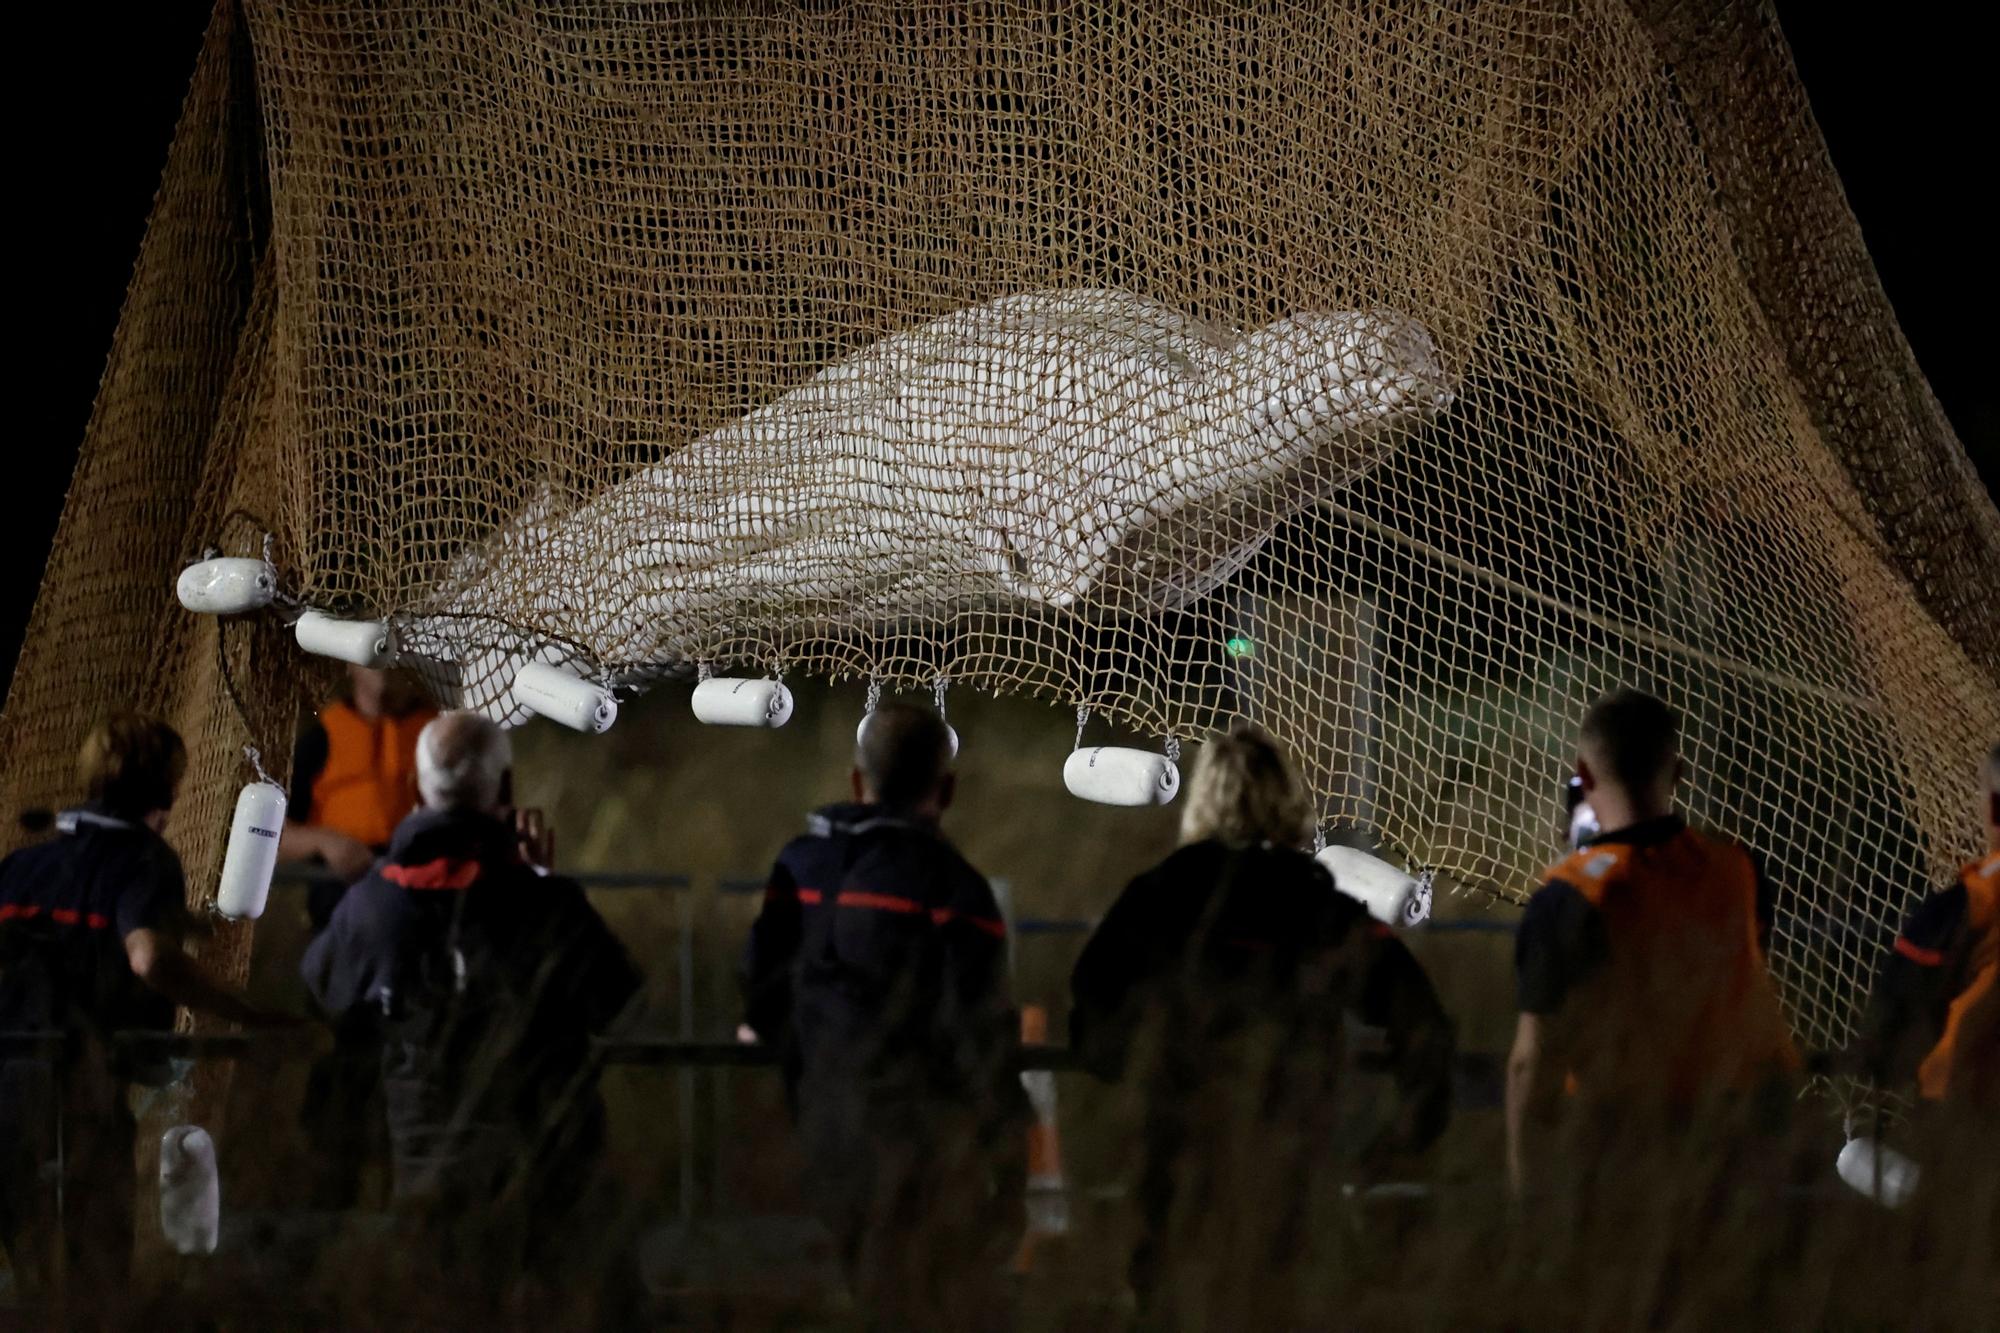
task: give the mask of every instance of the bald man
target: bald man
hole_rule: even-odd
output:
[[[528,1262],[548,1257],[541,1243],[585,1226],[580,1205],[600,1154],[605,1119],[589,1047],[640,988],[637,971],[576,884],[528,863],[510,808],[511,750],[504,731],[477,714],[452,711],[428,723],[417,738],[416,773],[422,805],[398,824],[383,860],[345,894],[303,960],[303,979],[324,1012],[336,1022],[360,1010],[381,1015],[394,1198],[442,1238],[494,1228],[505,1200],[528,1225]]]
[[[858,1300],[878,1317],[915,1326],[968,1326],[986,1299],[984,1287],[1020,1234],[1026,1102],[1012,1063],[1019,1027],[1007,986],[1005,930],[990,885],[947,841],[939,824],[955,793],[953,737],[935,712],[894,703],[872,712],[860,736],[851,777],[853,799],[811,815],[806,833],[785,846],[771,872],[744,966],[748,1029],[782,1052],[808,1165],[808,1187],[837,1240]]]

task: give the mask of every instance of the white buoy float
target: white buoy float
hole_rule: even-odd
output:
[[[1433,894],[1428,877],[1411,875],[1376,856],[1354,848],[1330,845],[1315,853],[1315,859],[1330,872],[1337,890],[1362,903],[1374,919],[1392,927],[1408,928],[1429,919]]]
[[[178,1255],[210,1255],[218,1248],[220,1224],[220,1189],[214,1144],[209,1134],[198,1126],[180,1125],[167,1129],[161,1139],[159,1160],[160,1216],[162,1231]]]
[[[236,615],[263,608],[273,601],[278,586],[275,568],[263,559],[239,557],[215,557],[198,562],[183,569],[178,578],[176,588],[178,598],[183,607],[192,612],[217,615]]]
[[[301,615],[294,628],[296,640],[303,651],[367,667],[377,668],[387,665],[392,656],[392,644],[388,625],[379,621],[352,621],[335,618],[309,609]]]
[[[239,794],[223,861],[216,899],[217,910],[232,920],[255,920],[263,913],[276,862],[287,803],[285,790],[275,783],[261,780],[247,784]]]
[[[698,683],[693,691],[692,707],[697,720],[710,725],[781,728],[792,716],[795,700],[783,682],[773,679],[712,677]]]
[[[1916,1192],[1922,1171],[1917,1163],[1895,1149],[1866,1136],[1849,1138],[1837,1157],[1836,1170],[1840,1179],[1858,1193],[1890,1209],[1900,1208]]]
[[[516,701],[534,713],[582,732],[601,733],[609,729],[616,720],[618,709],[617,701],[606,687],[583,679],[562,668],[544,662],[531,662],[521,667],[513,682],[512,693]]]
[[[1131,748],[1104,746],[1075,749],[1066,760],[1063,772],[1064,784],[1071,794],[1082,799],[1115,806],[1138,807],[1171,804],[1178,792],[1181,778],[1177,764],[1165,754]]]

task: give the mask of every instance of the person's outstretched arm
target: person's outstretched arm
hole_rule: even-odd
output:
[[[1536,1104],[1544,1097],[1546,1081],[1539,1015],[1521,1012],[1506,1068],[1505,1111],[1506,1133],[1506,1170],[1510,1190],[1518,1199],[1525,1193],[1529,1180],[1531,1121]]]
[[[1398,1114],[1370,1148],[1370,1156],[1423,1152],[1442,1134],[1451,1114],[1456,1033],[1425,970],[1403,942],[1377,923],[1367,922],[1363,980],[1358,993],[1357,1017],[1366,1025],[1384,1030],[1388,1046],[1388,1060],[1398,1091]]]
[[[252,1004],[243,996],[211,978],[170,936],[156,929],[140,928],[127,933],[122,941],[133,973],[145,985],[180,1006],[229,1021],[250,1025],[264,1025],[287,1021]]]
[[[1121,1077],[1136,1030],[1143,989],[1150,977],[1166,924],[1158,919],[1163,895],[1149,891],[1157,877],[1151,872],[1130,882],[1092,932],[1071,972],[1070,1043],[1085,1067],[1100,1079],[1115,1080]]]
[[[1609,946],[1601,915],[1571,884],[1553,878],[1531,897],[1516,935],[1515,958],[1519,1019],[1506,1070],[1507,1175],[1517,1197],[1534,1182],[1536,1127],[1550,1118],[1570,1066],[1574,1034],[1565,1037],[1564,1028],[1574,1023],[1564,1017],[1571,990],[1607,963]]]
[[[286,1021],[255,1006],[237,992],[219,982],[184,952],[180,942],[189,920],[185,905],[185,880],[177,857],[160,842],[125,870],[128,885],[119,897],[114,922],[133,975],[144,985],[178,1005],[228,1021],[257,1025]]]
[[[803,908],[798,887],[782,856],[773,866],[765,884],[761,910],[751,928],[740,970],[744,1007],[744,1029],[766,1044],[777,1041],[790,1017],[792,1001],[792,971],[802,942]]]

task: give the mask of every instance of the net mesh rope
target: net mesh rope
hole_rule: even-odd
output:
[[[2000,522],[1897,332],[1769,11],[1720,3],[643,5],[448,3],[218,6],[175,140],[5,716],[5,794],[15,807],[64,799],[81,729],[117,702],[162,710],[190,737],[194,767],[173,827],[199,896],[210,895],[246,740],[280,755],[300,704],[325,682],[270,616],[221,629],[173,605],[174,571],[209,546],[254,555],[267,531],[288,593],[333,614],[388,618],[440,693],[518,719],[512,673],[534,659],[635,689],[698,667],[1033,693],[1165,742],[1252,714],[1296,747],[1330,826],[1356,824],[1447,885],[1518,899],[1555,851],[1558,784],[1580,709],[1615,684],[1650,686],[1687,712],[1692,812],[1754,846],[1781,893],[1773,961],[1804,1042],[1843,1042],[1893,920],[1972,852],[1968,790],[2000,720]]]

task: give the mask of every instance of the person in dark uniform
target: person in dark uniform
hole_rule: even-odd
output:
[[[602,1206],[592,1202],[605,1127],[590,1039],[607,1028],[640,987],[639,974],[577,885],[537,866],[507,808],[511,755],[505,732],[475,713],[444,713],[424,728],[416,751],[423,806],[398,825],[385,858],[344,896],[302,963],[302,978],[324,1012],[336,1023],[361,1010],[379,1016],[395,1204],[420,1223],[453,1281],[478,1286],[517,1266],[545,1275],[601,1235]]]
[[[1282,1323],[1301,1315],[1272,1273],[1296,1281],[1319,1267],[1305,1251],[1328,1231],[1318,1210],[1338,1181],[1340,1159],[1421,1153],[1440,1134],[1449,1116],[1454,1034],[1427,975],[1404,945],[1335,886],[1327,870],[1302,849],[1313,825],[1309,794],[1280,746],[1259,727],[1242,722],[1206,746],[1187,793],[1180,850],[1127,886],[1095,930],[1072,971],[1071,1044],[1092,1071],[1109,1080],[1130,1076],[1144,1089],[1145,1147],[1140,1190],[1145,1233],[1131,1261],[1131,1281],[1143,1307],[1172,1303],[1193,1319],[1197,1302],[1231,1301],[1206,1313],[1225,1322]],[[1337,1112],[1344,1032],[1350,1018],[1383,1030],[1399,1088],[1399,1113],[1367,1146],[1340,1143]],[[1251,1288],[1261,1288],[1262,1307],[1232,1303]]]
[[[1586,1248],[1635,1240],[1682,1204],[1706,1207],[1700,1200],[1771,1198],[1745,1175],[1783,1170],[1780,1143],[1800,1066],[1766,962],[1772,899],[1756,860],[1739,845],[1689,828],[1674,809],[1685,766],[1679,755],[1679,718],[1664,702],[1636,690],[1621,689],[1596,703],[1583,718],[1575,771],[1601,828],[1548,871],[1524,911],[1515,944],[1519,1015],[1506,1078],[1507,1175],[1516,1196],[1557,1208],[1569,1227],[1547,1226],[1547,1234]],[[1697,1228],[1679,1228],[1676,1243],[1698,1240]]]
[[[230,1021],[261,1024],[273,1019],[206,974],[180,947],[189,922],[181,862],[161,835],[187,762],[182,739],[163,721],[122,713],[94,729],[81,749],[79,770],[87,801],[56,816],[57,837],[20,850],[0,863],[0,1031],[58,1033],[56,1051],[0,1051],[0,1235],[18,1278],[43,1287],[59,1262],[77,1299],[85,1301],[122,1292],[133,1239],[135,1125],[125,1095],[133,1080],[159,1081],[164,1069],[143,1067],[113,1044],[113,1035],[123,1029],[172,1029],[176,1003]],[[60,1225],[54,1212],[57,1189],[63,1198]]]
[[[1004,926],[991,888],[943,836],[938,825],[954,794],[951,733],[933,712],[892,703],[872,712],[860,736],[852,778],[854,803],[825,807],[777,858],[745,959],[746,1028],[782,1052],[814,1203],[833,1232],[859,1303],[877,1318],[923,1326],[966,1326],[991,1311],[991,1285],[1022,1232],[1028,1109],[1016,1068],[1019,1022],[1008,991]]]
[[[1994,747],[1984,763],[1979,789],[1987,852],[1964,867],[1955,882],[1930,895],[1910,913],[1878,971],[1860,1042],[1861,1066],[1880,1088],[1915,1088],[1920,1106],[1915,1126],[1924,1176],[1935,1179],[1948,1172],[1952,1193],[1964,1195],[1967,1169],[1983,1165],[1990,1190],[2000,1158],[1992,1130],[2000,1121],[2000,746]]]

